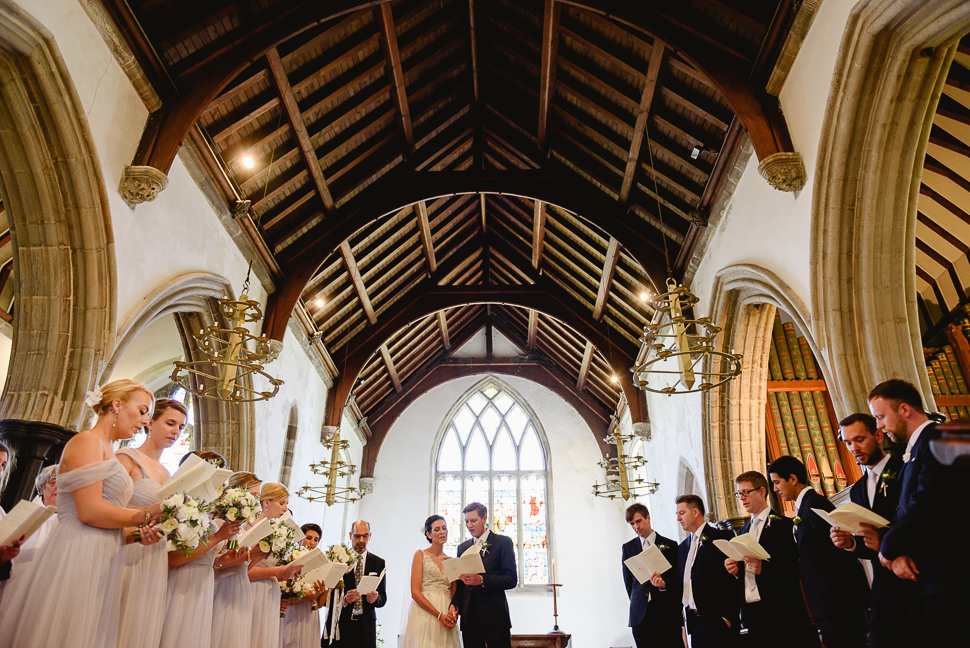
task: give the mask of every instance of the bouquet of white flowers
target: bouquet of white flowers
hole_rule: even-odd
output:
[[[209,517],[203,508],[191,497],[184,493],[178,493],[161,502],[161,515],[158,526],[166,538],[167,551],[179,550],[188,555],[198,547],[201,541],[210,535]]]
[[[302,548],[294,542],[294,531],[281,517],[270,521],[272,529],[272,533],[258,543],[260,551],[267,553],[279,564],[285,564],[289,562],[292,552],[296,549]]]
[[[228,488],[209,506],[209,514],[214,518],[234,522],[238,521],[251,524],[256,520],[261,510],[260,500],[247,490],[239,488]],[[228,544],[228,550],[238,549],[238,539],[231,539]]]

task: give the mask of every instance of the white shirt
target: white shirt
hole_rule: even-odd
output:
[[[480,537],[474,539],[474,543],[476,547],[479,551],[482,551],[482,545],[487,543],[487,539],[490,533],[490,532],[487,528]]]
[[[685,567],[684,578],[684,587],[682,601],[685,606],[693,610],[697,609],[694,601],[691,582],[692,569],[696,554],[701,541],[701,537],[707,525],[705,523],[692,533],[690,539],[689,551]]]
[[[751,569],[746,567],[744,573],[745,601],[751,603],[760,601],[760,593],[757,586],[756,579],[756,575]],[[771,510],[768,506],[762,512],[752,517],[751,524],[748,534],[754,537],[754,539],[760,542],[760,537],[767,523]]]
[[[934,422],[932,420],[928,420],[922,424],[910,435],[907,445],[904,458],[904,462],[908,462],[910,456],[913,448],[924,428]]]
[[[890,458],[890,454],[885,454],[883,458],[876,464],[872,466],[866,466],[865,469],[867,473],[867,490],[870,507],[874,505],[874,499],[877,489],[879,479],[887,464]]]
[[[812,486],[806,486],[799,494],[794,503],[794,507],[796,515],[797,516],[803,499],[806,493],[810,490],[812,490]]]
[[[642,550],[644,550],[648,547],[656,544],[656,537],[657,535],[655,531],[652,531],[647,537],[638,536],[641,543]]]

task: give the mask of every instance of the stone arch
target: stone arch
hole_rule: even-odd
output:
[[[291,406],[286,430],[280,474],[280,483],[289,488],[292,467],[298,430],[298,407],[295,402]]]
[[[712,291],[711,310],[713,322],[723,329],[716,342],[718,350],[739,352],[743,355],[742,374],[729,383],[704,395],[704,427],[710,431],[704,438],[704,459],[710,510],[720,519],[739,515],[734,495],[734,476],[748,470],[764,470],[767,458],[765,444],[765,411],[767,396],[768,360],[773,322],[777,309],[786,312],[805,334],[814,354],[819,358],[823,375],[828,373],[809,327],[808,308],[787,284],[771,271],[753,264],[739,264],[726,267],[716,274]]]
[[[29,494],[30,487],[48,452],[63,445],[82,422],[84,394],[95,385],[104,353],[112,346],[116,306],[113,240],[107,199],[99,162],[81,103],[51,34],[19,7],[6,3],[0,6],[0,192],[7,210],[13,240],[13,273],[19,305],[14,314],[12,348],[9,371],[0,407],[0,434],[17,448],[21,461],[6,492],[5,505]]]
[[[931,0],[905,3],[892,0],[863,0],[853,8],[843,37],[821,135],[813,201],[812,246],[812,290],[814,338],[825,351],[816,357],[828,363],[834,404],[839,413],[864,409],[869,388],[892,376],[916,383],[928,404],[934,403],[922,359],[916,297],[915,252],[916,213],[920,178],[932,120],[959,36],[970,28],[970,4],[962,0]]]

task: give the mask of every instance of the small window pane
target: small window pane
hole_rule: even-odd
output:
[[[529,421],[529,417],[517,403],[506,416],[506,421],[516,443],[519,443],[526,425]]]
[[[465,457],[465,471],[485,471],[489,470],[489,449],[486,443],[483,435],[480,429],[476,427],[476,429],[473,433],[466,448]]]
[[[503,392],[493,401],[503,415],[507,413],[510,407],[516,403],[508,394]]]
[[[454,555],[457,547],[461,540],[462,522],[461,483],[459,478],[454,476],[448,476],[438,480],[437,491],[437,513],[446,519],[449,532],[448,541],[445,545],[445,554]]]
[[[439,454],[438,471],[460,471],[462,468],[462,456],[460,447],[457,438],[453,429],[449,428],[447,432]]]
[[[498,437],[493,445],[492,454],[492,462],[493,470],[509,470],[514,471],[516,468],[516,452],[509,433],[504,426]]]
[[[472,409],[476,415],[481,413],[482,410],[487,403],[487,401],[481,394],[477,393],[468,399],[467,403]]]
[[[541,470],[545,469],[545,464],[543,452],[534,428],[530,423],[520,446],[520,470]]]
[[[494,398],[499,391],[495,386],[490,385],[484,389],[483,393],[490,399]]]
[[[545,482],[542,476],[530,476],[522,479],[523,548],[525,564],[525,583],[548,583],[547,560],[547,539],[545,501]]]
[[[495,436],[502,419],[495,407],[489,405],[479,419],[490,445],[494,442]]]
[[[464,507],[473,502],[481,503],[490,508],[489,487],[489,482],[487,477],[481,475],[477,475],[466,478],[466,484],[464,502]]]
[[[467,444],[469,433],[475,422],[476,418],[468,408],[463,406],[453,420],[454,424],[459,434],[463,446]]]
[[[510,537],[513,543],[516,562],[518,561],[517,491],[515,478],[503,476],[494,479],[494,506],[493,519],[491,528],[496,532]]]

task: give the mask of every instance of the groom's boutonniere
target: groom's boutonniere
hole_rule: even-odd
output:
[[[489,542],[486,541],[481,543],[480,548],[482,555],[486,555],[488,552],[488,548],[491,546]]]
[[[774,514],[769,514],[769,515],[768,519],[766,523],[766,527],[770,527],[770,524],[775,520],[779,520],[783,519],[779,516]]]
[[[670,547],[667,545],[654,545],[656,546],[658,550],[663,551],[668,550]]]
[[[702,534],[700,537],[700,542],[705,542],[709,540],[708,536],[706,534]]]
[[[907,452],[902,455],[902,459],[904,463],[908,463],[909,462],[911,457],[911,452]]]
[[[880,489],[881,493],[885,496],[890,482],[898,477],[898,473],[890,471],[888,468],[881,473],[880,478],[881,482],[880,485]]]
[[[793,519],[793,523],[797,531],[797,527],[802,523],[803,519],[797,516]]]

